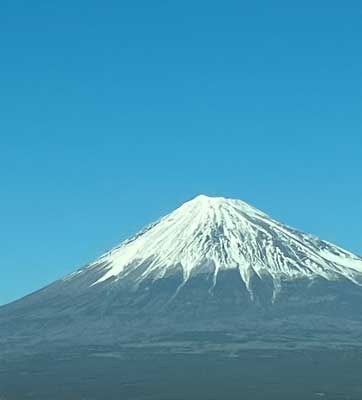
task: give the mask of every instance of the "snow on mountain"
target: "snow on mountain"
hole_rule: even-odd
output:
[[[238,270],[242,280],[249,290],[251,277],[255,274],[261,278],[267,276],[271,277],[276,288],[280,280],[320,277],[332,281],[344,278],[362,286],[362,259],[334,245],[286,226],[274,220],[264,213],[240,200],[200,195],[180,207],[107,253],[85,268],[66,278],[72,279],[93,269],[101,270],[101,274],[91,286],[95,286],[108,280],[112,282],[121,280],[131,273],[136,265],[147,263],[147,267],[138,278],[138,282],[150,277],[155,280],[168,276],[181,265],[184,283],[197,274],[206,273],[213,274],[212,287],[216,285],[220,270]]]

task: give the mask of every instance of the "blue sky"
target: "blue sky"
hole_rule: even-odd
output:
[[[362,4],[358,1],[304,1],[297,6],[289,1],[143,1],[40,1],[2,0],[0,7],[0,88],[0,230],[1,258],[0,303],[8,302],[40,287],[86,263],[145,225],[199,193],[240,198],[293,226],[362,254],[361,216],[362,212],[362,56],[360,51],[362,36]]]

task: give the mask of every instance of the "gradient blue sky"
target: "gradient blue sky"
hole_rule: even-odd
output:
[[[48,1],[2,0],[0,7],[0,117],[0,230],[1,258],[0,303],[8,302],[80,267],[143,226],[199,193],[241,198],[294,227],[309,232],[362,254],[361,217],[362,213],[362,52],[362,6],[360,1],[286,1],[92,1]]]

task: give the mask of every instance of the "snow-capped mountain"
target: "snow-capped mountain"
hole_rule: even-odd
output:
[[[245,321],[283,318],[290,316],[317,317],[362,319],[360,307],[362,299],[362,258],[329,243],[281,224],[243,201],[200,195],[154,223],[80,270],[16,302],[0,308],[0,327],[5,338],[43,337],[47,340],[81,340],[89,343],[112,342],[131,334],[169,330],[173,331],[222,329],[233,330],[241,324],[245,327]]]
[[[89,269],[101,267],[102,275],[94,284],[106,281],[119,281],[134,271],[134,265],[148,263],[147,268],[136,278],[135,283],[139,283],[146,278],[159,279],[171,273],[176,266],[181,266],[184,285],[193,275],[209,273],[213,276],[211,289],[216,285],[219,271],[233,269],[239,271],[242,281],[250,290],[250,281],[253,273],[261,277],[266,274],[271,276],[277,287],[280,279],[289,279],[321,277],[331,281],[344,277],[357,284],[361,283],[362,259],[338,247],[312,236],[299,232],[280,223],[242,201],[230,199],[200,195],[145,229],[98,259],[87,268],[72,276],[77,277],[78,273],[87,273]]]

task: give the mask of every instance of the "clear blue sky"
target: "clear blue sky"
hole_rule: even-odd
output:
[[[199,193],[241,198],[294,227],[317,235],[357,253],[362,253],[361,217],[362,213],[362,5],[360,1],[192,1],[137,1],[2,0],[0,7],[0,151],[0,235],[1,257],[0,303],[5,303],[40,287],[86,263],[145,225]]]

